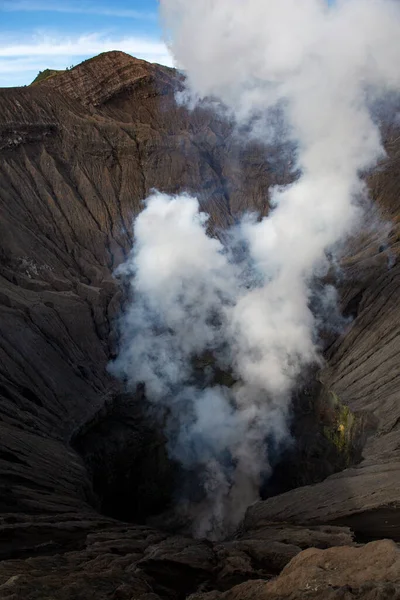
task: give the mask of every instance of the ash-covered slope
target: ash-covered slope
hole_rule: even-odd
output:
[[[181,82],[175,70],[142,62],[117,51],[99,56],[33,87],[0,90],[0,535],[1,558],[23,558],[32,554],[41,558],[2,563],[0,589],[21,598],[40,592],[43,597],[76,597],[77,586],[87,598],[155,598],[152,589],[162,597],[182,598],[199,588],[224,590],[245,580],[275,576],[293,556],[308,546],[325,547],[352,543],[348,529],[320,528],[315,524],[346,523],[350,515],[374,508],[367,518],[356,523],[359,536],[397,535],[396,495],[399,491],[398,431],[400,383],[398,372],[400,314],[397,300],[399,269],[396,261],[399,206],[399,132],[394,128],[386,134],[389,157],[371,180],[371,189],[386,219],[394,221],[388,250],[371,234],[353,243],[342,283],[343,307],[357,317],[352,327],[327,350],[328,365],[321,377],[326,385],[355,411],[367,411],[373,432],[364,451],[364,463],[314,487],[298,489],[250,508],[241,537],[223,546],[175,538],[140,527],[122,525],[98,513],[89,473],[75,450],[77,433],[102,407],[121,395],[121,386],[108,375],[106,366],[115,349],[113,321],[121,307],[122,294],[111,274],[132,247],[131,222],[152,187],[168,192],[203,191],[200,200],[210,214],[213,229],[231,223],[244,209],[254,209],[265,215],[268,186],[288,180],[289,168],[281,170],[285,148],[242,147],[225,121],[200,108],[191,113],[175,104],[174,95]],[[97,440],[88,461],[103,458],[103,449],[98,443],[107,410],[88,427]],[[311,528],[264,524],[275,520],[313,523]],[[136,453],[145,436],[138,416]],[[123,436],[117,419],[116,440]]]

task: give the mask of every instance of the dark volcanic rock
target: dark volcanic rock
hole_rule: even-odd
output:
[[[246,580],[260,578],[269,579],[305,548],[312,546],[326,547],[334,543],[344,545],[352,542],[348,531],[332,528],[329,532],[316,529],[273,527],[258,533],[258,539],[230,542],[214,546],[208,542],[170,536],[144,527],[114,524],[105,529],[86,535],[80,542],[76,541],[74,550],[47,547],[40,555],[22,560],[10,560],[0,563],[0,598],[32,600],[39,598],[53,598],[57,600],[91,600],[126,599],[155,600],[159,598],[181,599],[197,591],[219,590],[223,591]],[[297,546],[286,541],[292,534]]]

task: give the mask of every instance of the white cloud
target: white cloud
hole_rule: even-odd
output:
[[[56,12],[78,14],[90,14],[102,16],[109,16],[114,17],[151,20],[155,20],[157,17],[156,13],[127,9],[109,8],[98,6],[94,4],[73,3],[68,3],[64,2],[63,4],[46,1],[47,2],[32,2],[29,0],[6,0],[0,3],[0,10],[10,12]]]
[[[164,56],[171,64],[171,58],[165,44],[157,40],[145,39],[138,37],[124,37],[118,38],[104,37],[98,34],[87,34],[75,38],[73,37],[55,38],[48,36],[42,36],[34,38],[30,41],[22,43],[1,45],[0,39],[0,57],[43,56],[48,54],[60,56],[79,56],[89,54],[95,54],[110,50],[120,50],[129,53],[134,53],[149,56]]]
[[[173,66],[173,60],[165,44],[158,39],[144,38],[136,36],[112,37],[99,34],[89,34],[76,37],[56,37],[40,34],[14,44],[12,38],[0,39],[0,87],[29,84],[39,71],[47,68],[62,69],[103,52],[114,50],[119,50],[150,62],[155,62],[169,66]]]

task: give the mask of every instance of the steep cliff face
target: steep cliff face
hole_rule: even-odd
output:
[[[264,148],[252,142],[243,148],[226,122],[202,108],[189,112],[175,103],[175,92],[182,83],[175,70],[142,62],[120,52],[110,52],[28,88],[0,89],[0,557],[22,559],[33,554],[40,558],[2,563],[0,573],[0,590],[26,599],[38,588],[44,597],[76,597],[77,589],[86,589],[84,598],[183,597],[198,589],[223,591],[247,579],[271,578],[303,548],[352,544],[349,530],[325,524],[352,525],[360,537],[400,537],[397,506],[400,476],[399,431],[400,414],[398,364],[400,332],[399,284],[400,138],[395,126],[386,132],[387,158],[370,181],[371,192],[385,218],[393,223],[387,247],[371,232],[354,240],[343,263],[342,307],[355,317],[350,329],[327,348],[327,365],[319,377],[353,413],[365,413],[372,426],[361,464],[314,486],[303,487],[250,507],[240,537],[222,546],[169,537],[144,527],[122,526],[112,519],[116,507],[99,514],[109,500],[95,495],[88,466],[100,458],[111,472],[101,441],[108,408],[123,390],[108,374],[106,366],[115,351],[114,320],[121,309],[122,293],[111,274],[133,246],[131,223],[152,187],[168,192],[194,191],[211,216],[211,229],[233,223],[236,215],[250,208],[266,214],[269,186],[289,180],[289,167],[283,147]],[[134,426],[138,442],[132,446],[132,465],[146,431],[139,413]],[[168,477],[162,457],[150,466]],[[123,436],[116,418],[115,449]],[[295,522],[294,526],[265,524],[276,521]],[[88,450],[86,433],[95,440]],[[87,459],[86,466],[75,448]]]

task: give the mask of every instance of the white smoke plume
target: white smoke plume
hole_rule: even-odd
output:
[[[360,175],[375,164],[382,154],[379,130],[371,115],[370,105],[381,95],[400,88],[400,6],[395,0],[338,0],[330,5],[318,0],[161,0],[161,8],[176,64],[186,72],[188,89],[193,97],[220,99],[239,125],[252,123],[257,136],[267,135],[268,112],[278,107],[284,112],[291,138],[296,141],[299,178],[289,186],[270,190],[271,213],[261,221],[247,215],[231,237],[246,247],[245,260],[237,262],[235,252],[206,234],[207,216],[200,212],[197,200],[186,195],[171,197],[154,192],[134,224],[135,247],[124,269],[131,277],[134,300],[125,317],[121,352],[113,368],[133,385],[144,381],[149,400],[167,407],[171,454],[189,468],[201,467],[207,497],[197,508],[195,527],[197,535],[219,535],[236,524],[248,504],[257,499],[260,478],[268,473],[267,438],[278,444],[287,436],[286,420],[292,389],[303,366],[318,360],[315,339],[315,320],[310,309],[311,279],[326,272],[328,261],[325,253],[345,238],[361,217],[360,199],[366,194]],[[194,360],[210,352],[216,361],[207,368],[230,371],[236,383],[231,388],[216,384],[206,371],[201,382],[196,378]]]

